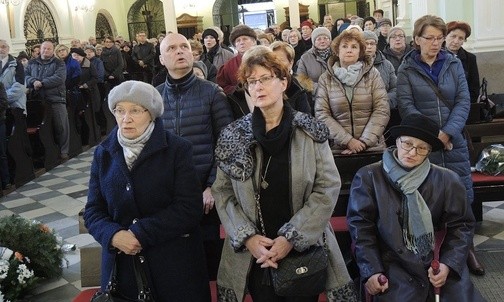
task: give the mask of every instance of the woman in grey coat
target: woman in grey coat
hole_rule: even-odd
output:
[[[327,140],[329,129],[307,114],[298,112],[285,104],[283,97],[291,76],[288,69],[273,52],[267,52],[260,56],[245,54],[238,77],[250,94],[255,109],[249,114],[229,125],[221,132],[216,149],[218,167],[217,178],[212,187],[212,192],[221,221],[227,233],[223,249],[217,280],[219,301],[242,301],[248,290],[254,301],[305,302],[318,302],[318,295],[286,297],[278,296],[271,285],[271,278],[267,270],[274,270],[292,250],[302,252],[314,245],[325,245],[328,251],[327,281],[325,285],[328,301],[357,301],[353,283],[348,273],[340,250],[329,221],[337,200],[341,183]],[[258,216],[259,203],[262,215]]]
[[[463,132],[470,108],[470,96],[464,70],[460,60],[442,48],[447,30],[446,23],[438,16],[426,15],[415,21],[413,34],[415,49],[406,55],[403,62],[398,71],[398,83],[397,87],[398,105],[401,117],[414,113],[420,113],[436,121],[440,129],[438,137],[444,143],[444,148],[436,152],[432,152],[429,156],[431,162],[452,170],[460,176],[465,186],[467,198],[467,208],[472,202],[474,196],[472,186],[468,147]],[[474,256],[473,249],[471,249],[469,266],[472,272],[479,274],[484,274],[484,269]]]

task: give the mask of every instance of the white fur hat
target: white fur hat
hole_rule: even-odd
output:
[[[163,99],[157,89],[151,85],[140,81],[125,81],[111,90],[108,96],[108,106],[110,111],[112,112],[118,102],[125,101],[134,103],[144,107],[148,110],[152,118],[154,119],[161,116],[164,111]]]

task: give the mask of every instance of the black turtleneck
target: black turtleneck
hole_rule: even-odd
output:
[[[169,75],[171,74],[167,73],[167,79],[170,84],[174,84],[174,85],[183,83],[193,75],[193,69],[190,69],[190,70],[187,74],[182,77],[178,79],[174,79]]]

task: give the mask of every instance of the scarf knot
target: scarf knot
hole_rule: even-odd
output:
[[[354,86],[363,67],[363,62],[359,61],[347,67],[346,68],[340,67],[339,63],[337,61],[333,66],[334,76],[341,82],[346,85],[349,86]]]

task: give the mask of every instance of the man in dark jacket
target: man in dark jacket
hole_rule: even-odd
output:
[[[138,44],[133,47],[132,54],[132,58],[136,65],[137,72],[133,79],[145,82],[151,84],[154,70],[154,59],[156,55],[156,51],[154,45],[148,42],[147,41],[146,33],[144,31],[140,31],[137,35],[137,40]]]
[[[165,129],[190,141],[194,149],[193,160],[197,170],[202,190],[202,198],[205,214],[202,223],[205,227],[203,228],[207,261],[209,265],[210,278],[214,277],[220,256],[220,249],[216,249],[216,245],[219,244],[219,221],[214,206],[214,199],[211,194],[210,188],[215,180],[216,168],[214,161],[214,149],[220,130],[233,120],[232,111],[221,88],[214,83],[196,77],[193,73],[193,64],[194,60],[189,42],[182,34],[170,33],[163,40],[160,47],[161,51],[160,61],[166,68],[168,72],[165,83],[157,87],[164,100],[164,113],[162,117]]]
[[[6,111],[8,107],[7,94],[4,85],[0,80],[0,178],[1,184],[0,197],[2,194],[1,190],[7,189],[7,187],[10,183],[10,179],[7,158],[7,149],[6,128],[5,123]]]
[[[53,116],[53,122],[56,139],[60,149],[60,155],[61,159],[68,159],[69,145],[69,125],[68,114],[66,106],[66,88],[65,84],[66,74],[66,70],[65,63],[54,55],[54,44],[48,40],[42,43],[40,50],[40,56],[35,59],[30,60],[25,71],[25,80],[27,88],[33,89],[32,96],[34,100],[43,101],[51,105]]]
[[[124,81],[123,68],[123,59],[122,55],[120,51],[114,44],[114,40],[111,36],[107,36],[104,41],[103,51],[100,56],[100,57],[103,62],[105,70],[105,80],[108,84],[110,90],[111,89]]]

